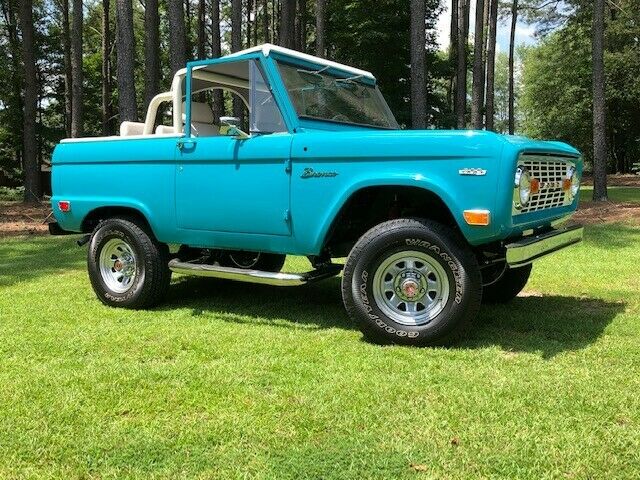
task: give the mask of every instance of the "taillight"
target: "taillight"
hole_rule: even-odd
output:
[[[58,203],[58,207],[61,212],[65,213],[70,211],[71,209],[71,205],[70,201],[59,201]]]

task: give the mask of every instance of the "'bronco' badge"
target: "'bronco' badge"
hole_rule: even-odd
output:
[[[313,170],[313,168],[306,167],[303,171],[300,177],[300,178],[304,179],[309,178],[335,177],[339,174],[336,172],[317,172]]]

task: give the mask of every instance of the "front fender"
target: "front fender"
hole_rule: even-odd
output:
[[[334,179],[320,179],[307,181],[309,186],[300,185],[301,181],[295,181],[292,193],[295,219],[297,211],[316,212],[315,222],[306,215],[294,224],[296,237],[306,248],[301,249],[317,252],[321,250],[333,224],[342,209],[353,195],[365,188],[374,187],[415,187],[423,189],[439,197],[449,210],[460,230],[470,244],[474,245],[490,241],[497,231],[493,223],[486,227],[470,226],[464,221],[463,211],[467,209],[486,209],[492,212],[495,210],[497,180],[499,175],[495,163],[492,169],[487,168],[487,175],[483,177],[474,176],[464,177],[458,174],[458,169],[470,166],[467,160],[409,162],[411,169],[406,162],[385,162],[386,172],[376,172],[376,168],[366,169],[341,181]],[[333,181],[340,187],[331,192],[327,187],[317,193],[327,201],[322,209],[315,206],[312,194],[307,190],[316,188],[315,182],[318,186]],[[478,168],[489,167],[476,161],[472,164]],[[367,169],[374,174],[366,173]]]

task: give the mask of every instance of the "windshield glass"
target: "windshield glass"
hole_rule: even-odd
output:
[[[299,117],[366,126],[391,129],[400,128],[377,86],[362,83],[359,77],[346,78],[329,74],[325,69],[311,70],[280,63],[278,65],[286,88]]]

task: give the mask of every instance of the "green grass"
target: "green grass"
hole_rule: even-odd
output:
[[[12,239],[0,241],[0,479],[44,478],[169,478],[347,478],[637,478],[640,464],[640,228],[627,225],[589,226],[584,243],[538,262],[525,296],[504,307],[484,307],[468,339],[454,348],[420,349],[378,346],[365,342],[342,310],[338,279],[292,290],[176,277],[167,302],[156,310],[139,312],[107,308],[95,299],[85,273],[85,248],[75,247],[73,237]],[[289,259],[289,269],[304,268],[304,259]]]
[[[624,187],[610,186],[607,188],[609,200],[619,202],[635,202],[640,203],[640,188],[636,187]],[[591,201],[593,194],[593,186],[582,186],[580,189],[580,201]]]

